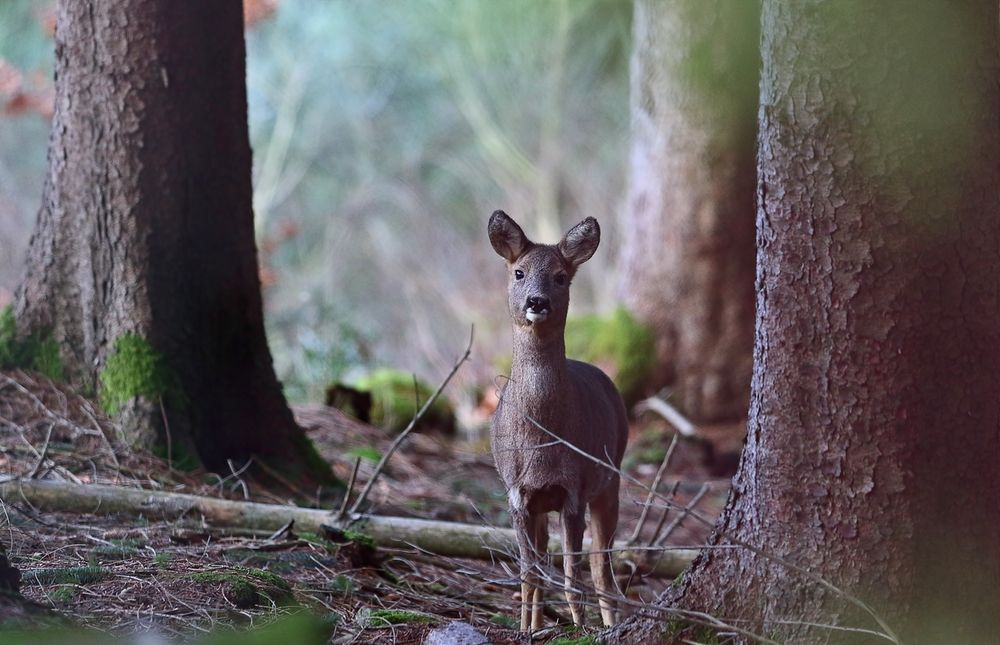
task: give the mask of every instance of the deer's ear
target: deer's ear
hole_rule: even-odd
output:
[[[558,245],[558,249],[566,260],[576,267],[590,259],[596,251],[600,242],[600,228],[597,220],[592,217],[588,217],[570,230]]]
[[[490,241],[495,251],[509,263],[516,261],[531,245],[521,228],[504,211],[498,210],[491,215],[488,225],[488,232]]]

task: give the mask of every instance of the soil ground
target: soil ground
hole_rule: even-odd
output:
[[[456,620],[467,622],[493,643],[526,642],[516,628],[518,583],[509,563],[450,559],[410,550],[370,548],[360,536],[338,544],[318,535],[291,532],[275,537],[204,524],[198,517],[167,523],[99,513],[63,514],[37,512],[25,499],[3,499],[0,505],[0,542],[20,574],[23,596],[80,626],[115,635],[155,634],[174,642],[197,640],[200,635],[257,627],[305,609],[318,616],[335,643],[423,643],[428,631]],[[0,478],[54,479],[303,505],[310,495],[291,484],[267,487],[234,464],[234,473],[178,472],[158,457],[129,450],[118,440],[117,430],[90,401],[35,374],[0,371]],[[432,433],[411,435],[371,491],[369,512],[509,527],[505,492],[495,473],[487,438],[452,438]],[[713,521],[724,503],[732,460],[740,442],[739,427],[705,429],[711,444],[679,443],[660,488],[684,506],[701,492],[697,513]],[[356,491],[373,474],[374,460],[387,448],[393,437],[325,406],[296,407],[296,418],[338,475],[346,481],[357,458],[361,458]],[[648,486],[670,443],[665,424],[652,418],[634,423],[623,470]],[[535,637],[539,642],[596,632],[600,616],[592,609],[588,616],[591,627],[581,631],[569,626],[562,593],[550,590],[549,629]],[[671,582],[622,571],[618,577],[628,600],[625,615],[654,599]],[[647,491],[627,483],[623,486],[619,538],[633,534]],[[673,530],[665,544],[698,547],[710,529],[689,517]],[[670,526],[679,512],[661,522],[662,506],[652,509],[638,543],[649,544],[656,525]],[[318,499],[319,507],[338,508],[340,499]]]

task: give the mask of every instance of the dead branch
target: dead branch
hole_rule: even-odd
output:
[[[103,485],[78,485],[66,482],[17,480],[0,483],[0,500],[16,503],[23,500],[39,511],[139,515],[152,519],[173,520],[191,516],[203,518],[206,523],[218,527],[240,528],[272,533],[293,520],[298,531],[319,533],[323,525],[359,531],[369,536],[379,546],[401,548],[414,547],[422,551],[449,557],[478,559],[509,558],[517,549],[514,533],[509,529],[440,521],[371,515],[354,515],[339,519],[336,513],[325,510],[230,500],[179,493],[133,489]],[[675,577],[689,565],[697,553],[697,549],[670,549],[662,549],[661,557],[647,573],[657,577]],[[633,562],[642,570],[652,565],[649,548],[632,549],[622,544],[614,553],[616,559]],[[559,551],[559,544],[551,544],[550,549]],[[584,543],[584,551],[589,550],[589,544]]]
[[[654,412],[659,415],[678,431],[678,433],[687,438],[700,438],[700,433],[696,425],[689,420],[674,407],[662,398],[656,396],[652,396],[637,403],[633,408],[633,413],[637,415],[647,411]]]

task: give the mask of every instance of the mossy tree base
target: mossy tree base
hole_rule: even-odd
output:
[[[123,424],[131,442],[196,456],[208,469],[228,474],[230,462],[241,465],[253,457],[292,478],[331,482],[330,468],[310,450],[283,397],[266,343],[253,225],[250,151],[246,114],[244,18],[239,3],[161,3],[136,0],[62,0],[57,3],[55,110],[48,153],[49,167],[40,210],[27,255],[27,270],[12,307],[19,336],[45,338],[38,364],[45,364],[54,346],[71,383],[96,394]],[[74,56],[82,45],[94,56]]]

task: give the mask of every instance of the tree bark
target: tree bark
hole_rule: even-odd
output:
[[[987,643],[1000,634],[1000,548],[1000,425],[1000,294],[1000,103],[996,0],[920,4],[842,0],[837,2],[768,0],[764,3],[759,154],[756,344],[748,440],[732,493],[710,544],[737,548],[703,550],[682,584],[662,600],[662,608],[706,611],[781,642],[879,642],[871,636],[809,626],[808,622],[885,631],[864,609],[816,581],[816,575],[870,606],[906,643]],[[613,638],[640,643],[664,633],[664,622],[642,619],[626,623]]]
[[[309,448],[282,396],[266,345],[251,207],[251,156],[247,127],[244,40],[241,3],[236,0],[205,2],[162,2],[155,0],[62,0],[57,4],[55,110],[49,144],[49,167],[38,222],[29,247],[26,276],[16,295],[15,314],[20,332],[40,331],[57,339],[66,370],[73,382],[95,391],[103,387],[100,375],[119,339],[128,334],[139,336],[157,351],[181,391],[172,397],[147,396],[128,401],[120,416],[132,442],[148,445],[162,440],[169,428],[175,456],[192,445],[207,468],[226,469],[226,459],[244,460],[254,455],[284,469],[325,478],[330,471],[314,459],[303,459]]]
[[[746,415],[752,359],[754,235],[753,207],[755,114],[757,101],[759,4],[755,1],[729,2],[722,0],[636,0],[634,16],[634,50],[631,73],[632,132],[629,197],[624,226],[622,295],[631,312],[654,331],[658,364],[650,386],[672,385],[675,402],[696,422],[742,419]]]

